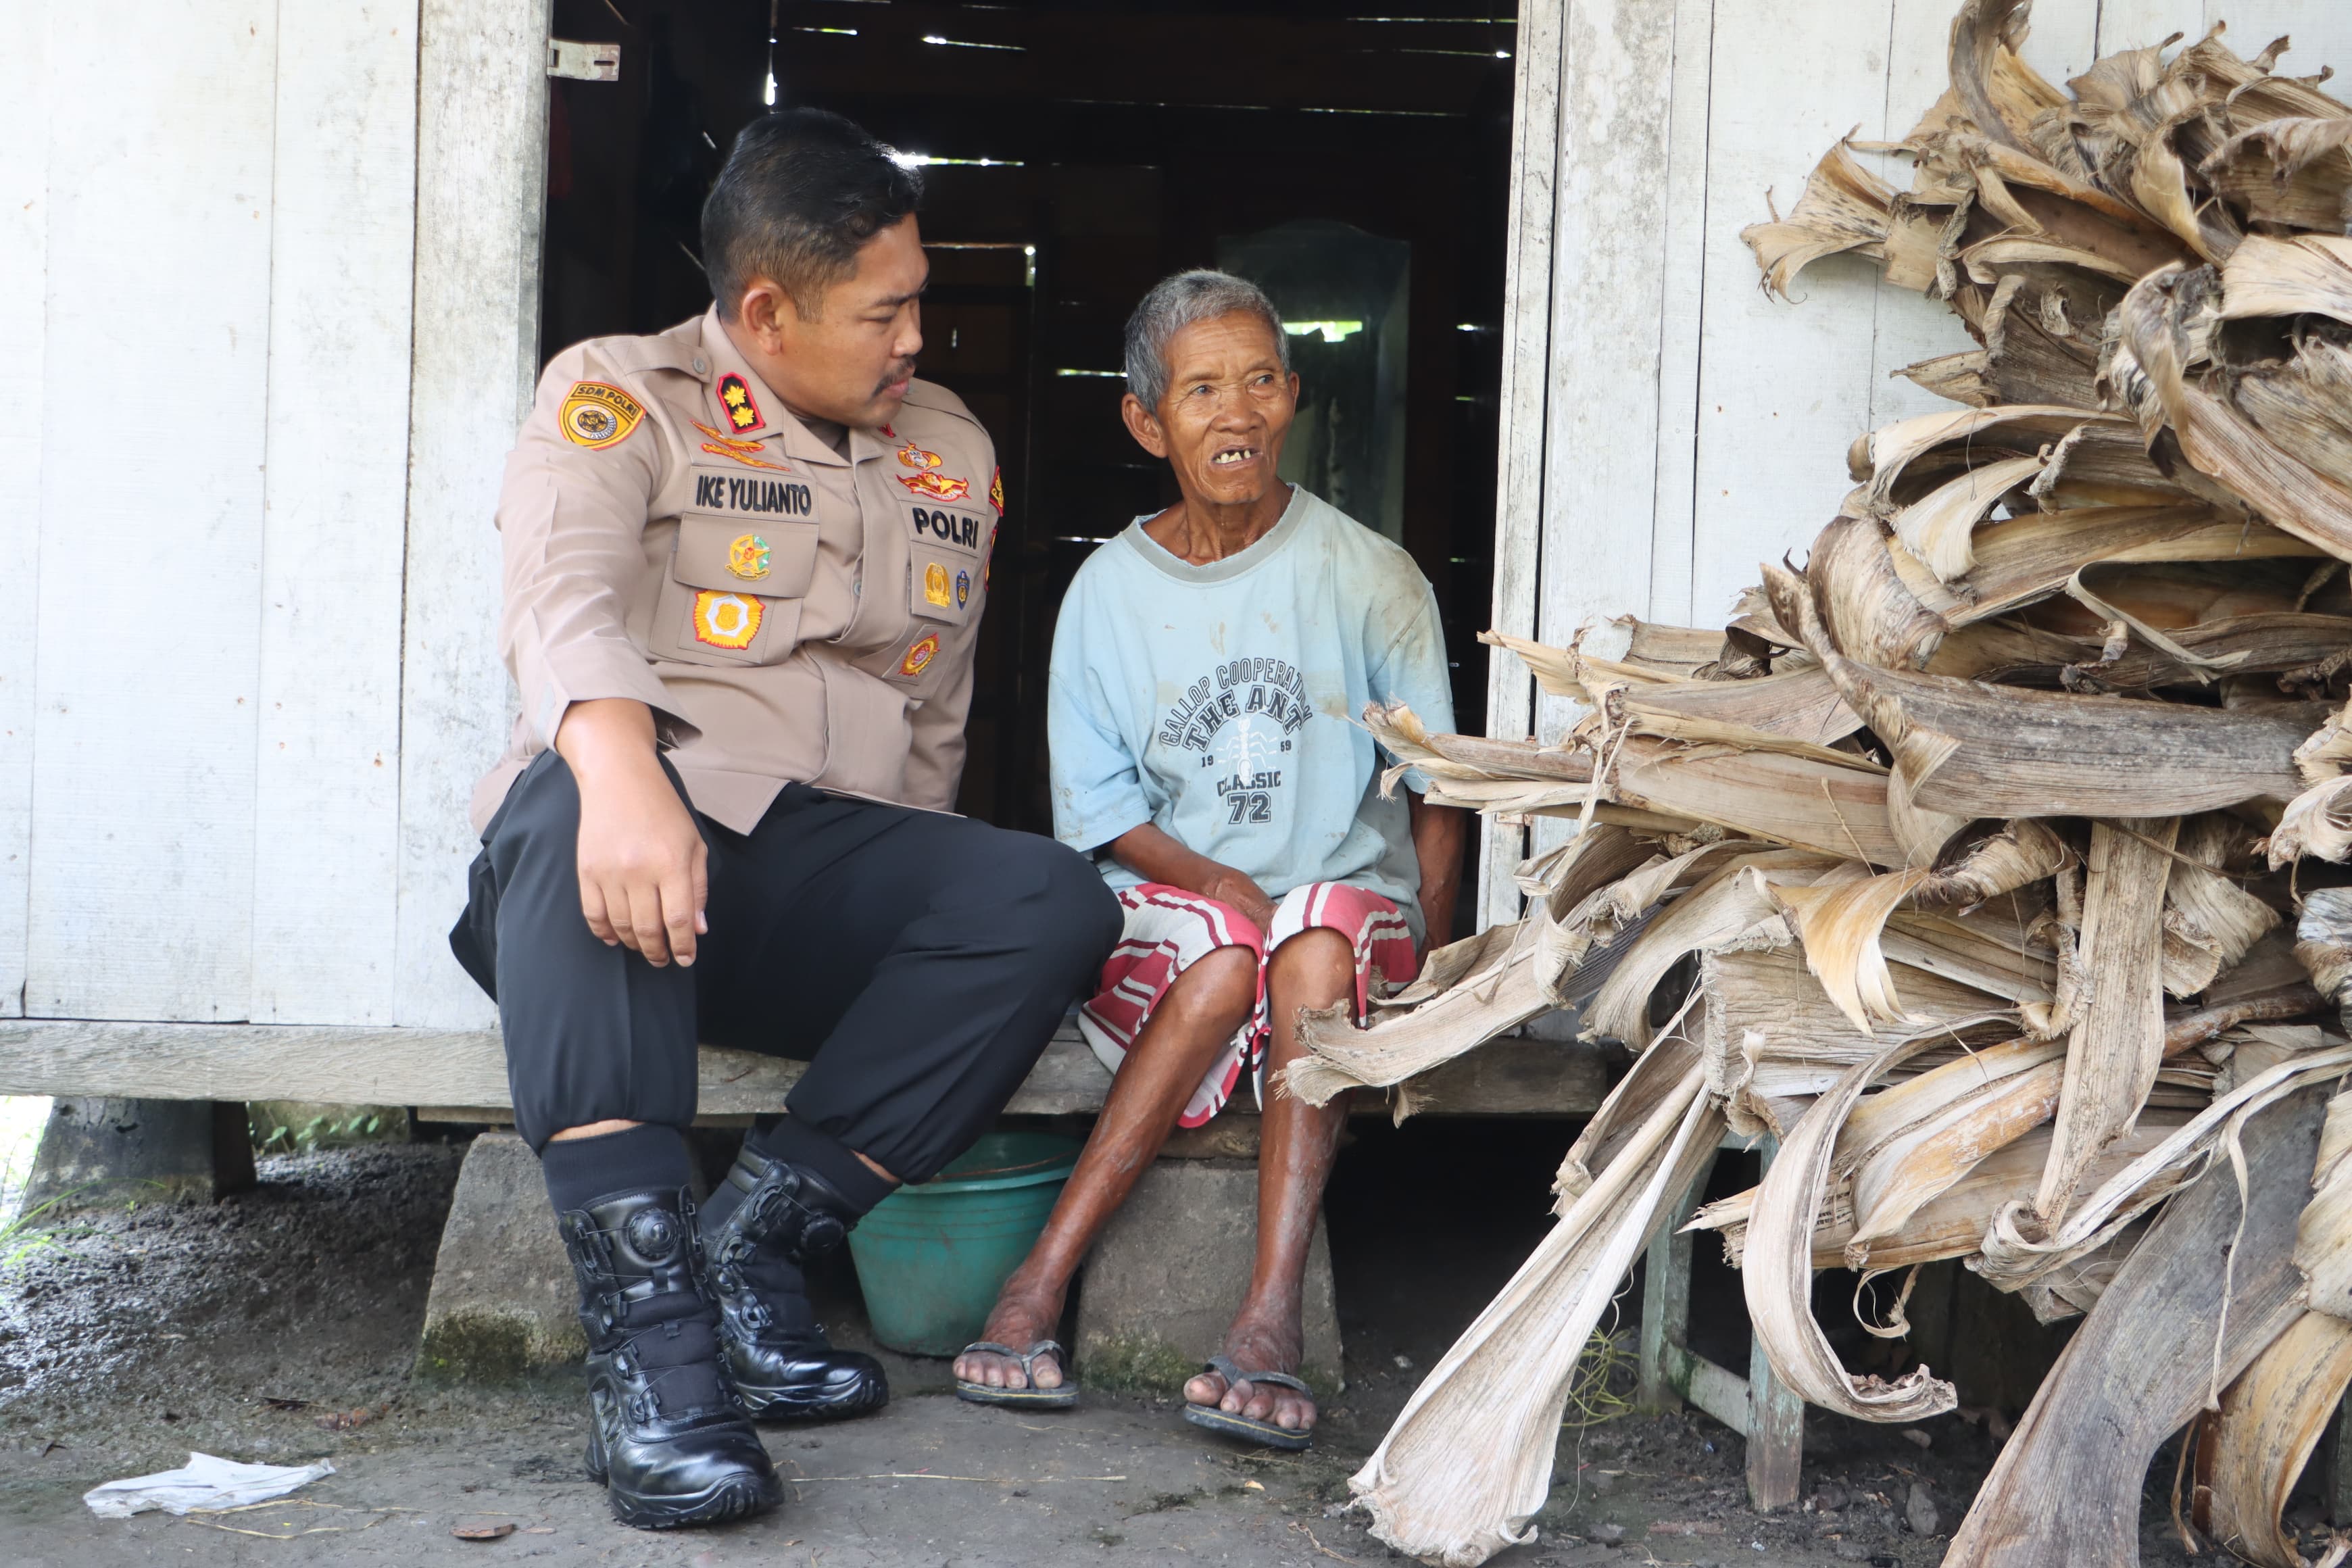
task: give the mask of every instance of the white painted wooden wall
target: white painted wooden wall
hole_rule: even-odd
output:
[[[1870,263],[1834,258],[1806,271],[1795,304],[1767,298],[1739,230],[1768,216],[1767,190],[1785,215],[1818,159],[1842,135],[1893,140],[1908,132],[1948,83],[1948,32],[1958,0],[1522,0],[1513,198],[1515,236],[1507,289],[1496,620],[1503,627],[1561,644],[1591,616],[1630,614],[1673,624],[1718,626],[1760,563],[1806,547],[1850,487],[1843,457],[1853,437],[1884,422],[1944,405],[1891,371],[1933,354],[1973,346],[1948,310],[1905,289],[1881,287]],[[2061,86],[2100,55],[2227,23],[2231,46],[2250,56],[2282,32],[2294,38],[2281,68],[2303,76],[2330,63],[2352,81],[2352,0],[2036,0],[2026,58]],[[1538,696],[1519,660],[1498,655],[1490,672],[1490,734],[1556,738],[1575,718],[1569,703]],[[1490,832],[1483,910],[1489,921],[1517,918],[1508,869],[1526,847],[1525,834]],[[1907,186],[1907,164],[1885,159],[1889,183]]]
[[[124,8],[16,0],[0,5],[0,1016],[479,1027],[492,1016],[441,942],[464,896],[466,788],[496,753],[509,710],[494,649],[496,480],[536,372],[547,0],[201,0]]]

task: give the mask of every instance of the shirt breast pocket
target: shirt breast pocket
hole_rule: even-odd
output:
[[[668,578],[663,583],[656,612],[651,652],[657,658],[696,664],[763,665],[782,662],[796,647],[803,601],[813,581],[820,532],[815,521],[747,520],[691,512],[681,515]]]
[[[945,509],[917,505],[911,508],[908,609],[917,620],[961,626],[968,620],[980,588],[987,527],[979,517]]]

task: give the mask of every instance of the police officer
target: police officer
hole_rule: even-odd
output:
[[[499,1003],[519,1131],[537,1152],[580,1288],[593,1416],[587,1464],[623,1521],[651,1528],[718,1522],[772,1508],[782,1490],[749,1419],[838,1418],[879,1408],[887,1388],[872,1358],[831,1349],[811,1314],[801,1271],[898,1183],[932,1177],[998,1114],[1119,931],[1118,906],[1084,859],[1051,841],[952,816],[991,552],[1004,502],[989,437],[953,394],[913,377],[927,264],[917,232],[918,174],[842,118],[799,110],[766,116],[741,132],[705,205],[702,239],[715,305],[665,333],[584,342],[551,360],[507,470],[498,512],[504,555],[501,650],[522,700],[509,751],[476,793],[484,848],[452,947]],[[695,1116],[698,1040],[808,1060],[782,1116],[761,1119],[725,1182],[697,1214],[683,1131]]]

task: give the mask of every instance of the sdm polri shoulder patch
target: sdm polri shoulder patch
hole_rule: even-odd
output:
[[[645,411],[642,405],[623,390],[605,383],[583,381],[575,383],[561,406],[558,422],[567,440],[595,450],[612,447],[625,439],[641,422]]]

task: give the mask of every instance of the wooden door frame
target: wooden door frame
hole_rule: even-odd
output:
[[[1523,637],[1536,633],[1542,537],[1547,415],[1559,166],[1565,129],[1561,122],[1562,27],[1566,0],[1522,0],[1516,54],[1498,432],[1494,594],[1490,625]],[[1512,874],[1528,851],[1527,829],[1483,821],[1478,925],[1482,928],[1519,919],[1521,900]],[[1495,647],[1489,657],[1486,733],[1498,738],[1523,739],[1534,733],[1536,694],[1533,675],[1517,655]]]

